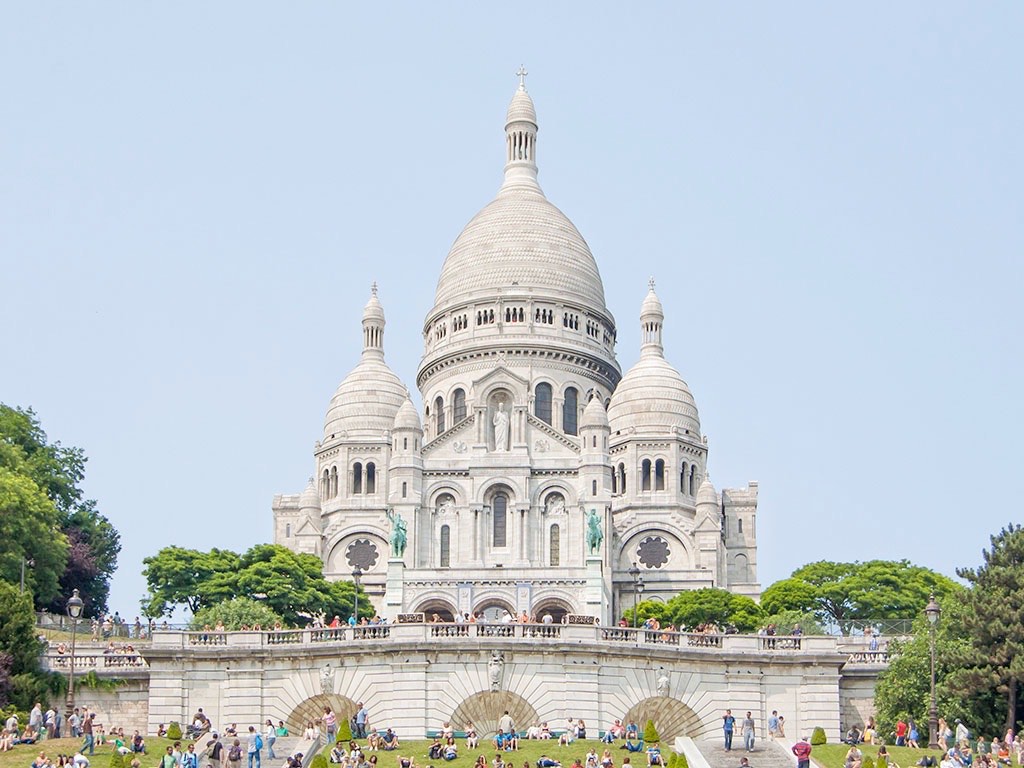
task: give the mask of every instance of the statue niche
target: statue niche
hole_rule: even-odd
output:
[[[488,450],[493,453],[506,453],[510,450],[512,438],[512,398],[509,392],[501,390],[494,393],[489,397],[486,423],[488,434]]]

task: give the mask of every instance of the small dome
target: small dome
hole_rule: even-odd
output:
[[[626,373],[613,393],[608,411],[608,419],[613,433],[634,431],[641,435],[663,434],[674,429],[685,431],[695,437],[700,435],[699,415],[693,395],[679,373],[663,357],[652,355],[644,357]]]
[[[591,398],[584,410],[579,424],[580,428],[608,428],[609,424],[607,413],[600,396],[596,394]]]
[[[383,323],[385,319],[382,305],[377,296],[377,287],[375,282],[372,287],[371,296],[364,308],[363,315],[363,320],[376,320]]]
[[[309,482],[299,497],[299,506],[300,510],[314,510],[319,511],[321,507],[319,495],[316,489],[313,479],[311,477]]]
[[[395,430],[406,429],[418,431],[422,431],[421,424],[418,413],[411,400],[407,397],[396,415],[393,426]]]
[[[705,473],[703,480],[700,485],[696,499],[697,506],[710,505],[716,508],[718,507],[718,498],[714,487],[711,482],[709,474]]]
[[[648,318],[659,320],[664,320],[664,312],[662,304],[654,289],[654,281],[652,277],[650,284],[649,290],[641,306],[641,316],[642,320]]]
[[[526,121],[537,125],[537,117],[533,101],[522,85],[515,93],[509,105],[507,113],[506,124],[521,121]]]
[[[357,366],[342,381],[331,400],[327,414],[325,428],[325,441],[340,436],[344,433],[348,436],[365,436],[379,439],[383,433],[390,430],[402,405],[409,397],[408,390],[393,371],[385,363],[382,355],[364,355]]]

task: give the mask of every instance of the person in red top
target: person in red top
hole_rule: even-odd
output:
[[[798,763],[798,768],[809,768],[810,762],[810,756],[812,749],[807,737],[804,737],[792,747],[792,753],[796,756]]]
[[[908,728],[907,723],[901,718],[899,718],[895,729],[896,741],[896,745],[901,747],[906,746],[906,739]]]

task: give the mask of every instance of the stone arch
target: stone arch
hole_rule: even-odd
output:
[[[432,614],[437,613],[443,621],[452,622],[455,616],[456,608],[448,599],[436,597],[431,597],[421,601],[412,612],[417,613],[421,612],[425,614],[426,621],[431,621]]]
[[[302,702],[292,710],[285,720],[287,727],[292,734],[301,734],[308,722],[320,720],[323,716],[324,708],[328,706],[337,714],[339,722],[343,719],[350,720],[357,710],[357,703],[347,697],[337,694],[318,694]]]
[[[496,609],[502,612],[507,611],[514,616],[518,615],[516,609],[511,599],[504,595],[491,593],[477,598],[476,604],[473,610],[474,614],[485,613],[489,621],[496,618],[490,609]]]
[[[659,536],[667,542],[672,555],[679,555],[678,559],[673,557],[674,563],[670,568],[685,570],[692,567],[694,557],[690,537],[683,531],[674,530],[665,526],[645,527],[637,525],[622,533],[619,538],[622,543],[620,547],[618,556],[619,568],[624,572],[630,568],[632,563],[638,560],[636,549],[645,539]],[[646,574],[648,569],[642,564],[641,567]]]
[[[701,727],[700,718],[692,709],[678,700],[667,696],[654,696],[641,701],[632,706],[624,718],[624,723],[635,722],[642,730],[648,719],[652,720],[662,743],[672,744],[677,737],[686,736],[697,736]]]
[[[471,695],[460,703],[451,717],[452,728],[462,732],[471,721],[480,737],[486,739],[497,733],[498,722],[505,712],[508,711],[516,729],[522,731],[539,720],[536,709],[520,695],[507,691],[482,691]]]
[[[533,607],[533,612],[539,621],[546,612],[552,616],[553,623],[560,624],[565,615],[576,612],[573,606],[567,599],[551,596],[546,596],[538,600]]]

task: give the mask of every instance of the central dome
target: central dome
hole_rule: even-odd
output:
[[[510,103],[506,120],[506,154],[505,179],[495,199],[474,216],[455,241],[446,258],[438,282],[432,316],[461,304],[500,294],[528,294],[553,298],[608,316],[602,280],[595,260],[586,242],[574,225],[559,209],[547,200],[537,181],[536,150],[537,123],[532,99],[521,85]]]

